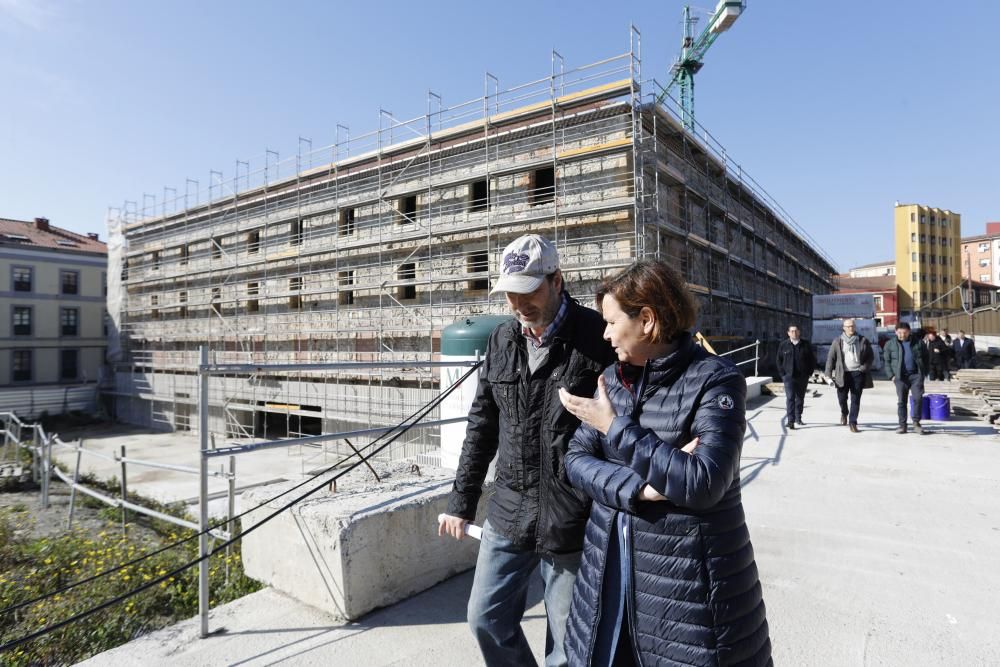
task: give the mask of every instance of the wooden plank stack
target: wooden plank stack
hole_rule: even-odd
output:
[[[997,426],[997,421],[1000,416],[1000,368],[992,368],[990,369],[963,369],[957,372],[954,377],[959,381],[959,389],[963,394],[975,396],[979,399],[978,405],[972,402],[972,412],[981,418]]]

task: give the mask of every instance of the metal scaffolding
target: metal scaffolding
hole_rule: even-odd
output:
[[[251,364],[436,361],[441,329],[464,316],[506,312],[502,298],[489,296],[505,244],[522,233],[542,233],[557,243],[570,292],[588,304],[600,278],[643,256],[663,256],[684,273],[701,306],[700,330],[709,336],[753,339],[782,331],[788,318],[805,317],[812,294],[831,291],[832,263],[703,128],[686,132],[670,99],[657,104],[662,89],[656,81],[641,79],[640,33],[633,27],[628,52],[570,70],[553,50],[549,76],[504,90],[496,76],[485,74],[483,97],[446,107],[438,94],[428,92],[426,114],[404,121],[381,109],[377,131],[355,136],[338,124],[334,144],[318,149],[301,137],[295,157],[283,159],[268,149],[258,170],[239,160],[231,181],[212,171],[205,199],[197,181],[188,180],[183,194],[159,206],[129,202],[109,214],[112,251],[111,313],[117,335],[115,400],[121,420],[178,429],[195,429],[198,349],[207,345],[216,363]],[[439,379],[429,368],[412,366],[361,375],[347,371],[276,376],[241,373],[216,378],[208,427],[223,438],[240,440],[311,435],[363,425],[391,424],[436,393]],[[424,432],[407,455],[435,448],[434,436]]]

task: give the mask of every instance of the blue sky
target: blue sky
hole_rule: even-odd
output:
[[[424,113],[428,88],[443,95],[446,106],[482,95],[484,70],[499,76],[503,88],[548,75],[551,48],[557,48],[570,68],[627,51],[630,21],[642,31],[643,75],[663,79],[680,43],[682,2],[541,2],[471,3],[315,2],[0,0],[0,216],[24,219],[45,215],[56,225],[82,232],[102,232],[107,208],[149,193],[162,198],[164,185],[183,192],[188,177],[206,187],[213,168],[231,180],[237,158],[263,168],[266,147],[286,158],[295,154],[300,135],[317,147],[333,143],[336,123],[350,126],[353,136],[378,128],[380,106],[405,119]],[[983,232],[987,220],[1000,220],[1000,129],[1000,48],[992,32],[1000,22],[1000,3],[972,0],[910,2],[751,0],[744,16],[713,47],[697,80],[697,114],[700,121],[843,268],[892,257],[892,207],[895,200],[949,208],[962,214],[964,236]]]

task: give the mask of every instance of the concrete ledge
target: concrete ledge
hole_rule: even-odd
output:
[[[747,400],[749,400],[760,396],[762,387],[767,384],[773,382],[773,378],[766,376],[758,376],[754,377],[746,377],[747,387]]]
[[[246,574],[339,619],[353,620],[377,608],[393,604],[474,566],[479,542],[470,538],[461,542],[437,536],[437,515],[445,511],[455,473],[435,468],[422,468],[419,473],[394,473],[380,484],[370,483],[348,488],[342,479],[339,492],[323,491],[276,517],[242,541]],[[287,482],[249,490],[241,496],[240,505],[247,509],[263,502],[293,485]],[[244,517],[244,530],[293,497],[294,492]]]

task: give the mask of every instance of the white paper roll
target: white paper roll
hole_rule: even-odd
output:
[[[478,540],[482,540],[482,528],[470,522],[465,524],[464,529],[465,534]],[[446,515],[442,513],[443,514],[439,514],[439,523],[444,519]]]

